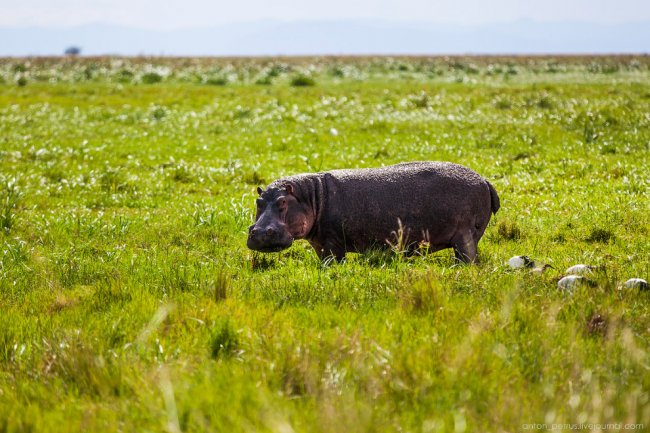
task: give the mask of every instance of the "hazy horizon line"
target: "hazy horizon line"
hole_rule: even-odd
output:
[[[346,18],[298,19],[263,18],[252,20],[240,20],[224,22],[218,22],[208,25],[158,27],[141,26],[108,21],[96,20],[78,24],[62,25],[0,25],[0,29],[66,29],[71,29],[92,26],[107,26],[152,31],[173,31],[195,29],[207,29],[224,26],[247,25],[265,23],[287,24],[316,22],[321,23],[343,23],[347,22],[380,25],[402,25],[406,24],[427,25],[435,25],[447,27],[473,28],[503,24],[530,22],[537,24],[586,24],[604,26],[618,26],[628,24],[641,24],[650,23],[650,19],[644,18],[611,22],[596,20],[574,19],[556,19],[550,20],[527,17],[522,18],[487,21],[479,23],[470,23],[409,19]]]

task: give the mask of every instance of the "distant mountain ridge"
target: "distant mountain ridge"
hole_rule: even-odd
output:
[[[539,22],[530,20],[475,26],[457,26],[436,24],[348,20],[344,21],[300,21],[292,22],[266,21],[232,24],[203,28],[164,30],[147,30],[107,24],[96,24],[65,28],[0,28],[0,56],[58,55],[71,46],[80,46],[83,55],[179,55],[188,56],[211,55],[311,55],[404,54],[564,54],[633,53],[642,54],[650,52],[650,22],[636,22],[614,25],[583,22]]]

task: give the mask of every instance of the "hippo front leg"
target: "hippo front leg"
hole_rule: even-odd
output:
[[[321,243],[313,240],[309,240],[310,245],[314,248],[320,260],[323,262],[333,257],[337,262],[341,262],[345,257],[345,250],[342,246],[338,246],[331,242],[325,242]]]

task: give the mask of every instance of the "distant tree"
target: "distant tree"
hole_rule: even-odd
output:
[[[75,56],[80,55],[81,51],[81,48],[76,46],[69,46],[64,52],[65,55],[71,56]]]

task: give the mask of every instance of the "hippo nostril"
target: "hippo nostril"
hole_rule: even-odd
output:
[[[273,235],[277,232],[272,228],[268,228],[266,231],[266,235],[269,236]]]
[[[251,228],[250,230],[250,234],[252,235],[256,235],[258,233],[258,229],[254,228]]]

